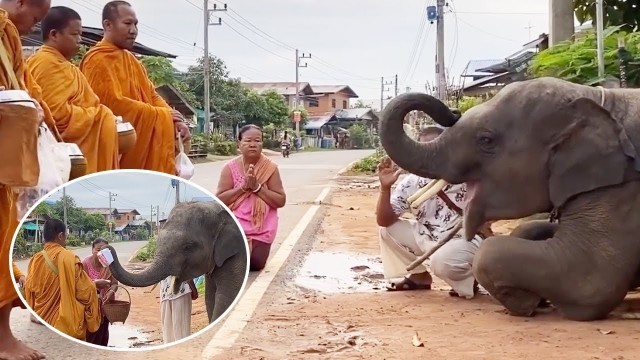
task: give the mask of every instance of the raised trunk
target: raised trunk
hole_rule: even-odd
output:
[[[118,281],[124,285],[136,287],[144,287],[156,284],[168,276],[171,275],[169,267],[159,261],[154,261],[152,265],[144,271],[136,274],[131,273],[125,270],[120,263],[114,248],[110,246],[108,246],[112,254],[114,259],[113,263],[109,267],[111,272]]]
[[[398,96],[391,100],[382,113],[380,125],[380,139],[382,145],[391,159],[403,169],[419,176],[435,179],[443,179],[451,183],[460,183],[459,175],[449,170],[454,168],[448,165],[449,161],[448,151],[443,145],[441,138],[427,143],[420,143],[410,138],[406,133],[403,126],[406,115],[412,111],[416,110],[424,112],[440,125],[447,127],[453,126],[459,118],[459,114],[454,114],[445,104],[430,95],[419,93],[407,93]]]

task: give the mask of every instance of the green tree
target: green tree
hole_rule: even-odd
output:
[[[80,63],[84,56],[88,50],[88,47],[84,45],[81,45],[79,51],[76,55],[71,61],[77,66],[79,66]]]
[[[149,78],[156,87],[164,85],[176,85],[177,80],[175,75],[177,71],[173,66],[170,60],[166,58],[158,56],[146,56],[141,58],[141,62],[147,71]]]
[[[535,77],[550,76],[581,84],[591,85],[604,81],[598,75],[596,52],[597,54],[596,33],[591,29],[585,35],[578,38],[574,41],[565,41],[541,52],[534,58],[528,71]],[[620,26],[606,28],[604,32],[604,43],[605,77],[609,76],[620,77],[619,61],[617,47],[618,37],[624,37],[630,59],[640,57],[640,33],[633,33],[627,34],[619,30]],[[626,75],[628,86],[633,87],[640,86],[640,69],[637,64],[629,64]]]
[[[622,25],[623,30],[628,31],[633,31],[637,30],[640,23],[640,0],[606,0],[603,5],[603,27]],[[582,24],[592,19],[594,26],[596,22],[596,0],[574,0],[574,9],[577,20]]]

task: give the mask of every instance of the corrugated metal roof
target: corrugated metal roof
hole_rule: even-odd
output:
[[[314,116],[310,116],[307,121],[308,122],[304,125],[304,129],[309,130],[315,130],[319,129],[323,126],[328,122],[332,120],[335,120],[336,117],[334,113],[325,113],[325,114]]]
[[[481,69],[499,64],[505,60],[503,59],[486,59],[482,60],[472,60],[468,62],[463,72],[463,76],[469,77],[476,76],[481,76],[488,75],[491,73],[476,71],[479,69]]]
[[[357,119],[355,118],[361,119],[372,120],[377,117],[370,108],[351,108],[349,109],[343,109],[336,111],[335,115],[339,119]]]
[[[313,92],[316,94],[332,94],[341,92],[348,94],[352,98],[358,98],[358,95],[347,85],[312,85]]]

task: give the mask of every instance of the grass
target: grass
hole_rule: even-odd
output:
[[[384,154],[382,151],[376,151],[375,153],[364,158],[355,163],[349,170],[344,174],[348,176],[365,175],[371,175],[376,174],[378,165]]]

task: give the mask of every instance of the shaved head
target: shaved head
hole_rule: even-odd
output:
[[[119,18],[119,12],[118,10],[120,6],[132,7],[129,2],[123,1],[117,0],[119,1],[111,1],[106,4],[103,9],[102,16],[102,21],[108,20],[113,22]]]
[[[134,11],[130,4],[125,1],[111,1],[104,6],[102,16],[103,18],[104,40],[113,44],[121,49],[132,50],[138,33],[138,20]]]
[[[51,0],[0,0],[0,8],[4,9],[8,14],[10,20],[16,27],[21,35],[27,35],[32,32],[34,26],[42,20],[46,16],[51,4]]]

